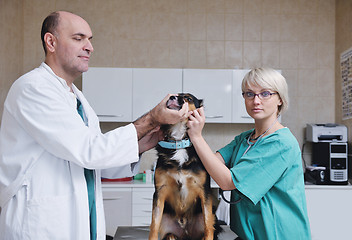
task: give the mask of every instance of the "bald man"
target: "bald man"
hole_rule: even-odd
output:
[[[0,132],[0,205],[2,209],[0,215],[0,239],[105,239],[105,226],[100,177],[114,178],[132,176],[138,172],[140,154],[156,145],[160,138],[159,125],[164,124],[173,124],[189,116],[187,105],[179,111],[166,109],[167,96],[152,110],[131,124],[113,130],[104,134],[100,130],[98,118],[83,95],[72,82],[88,69],[89,61],[94,49],[91,42],[93,36],[89,24],[82,18],[72,13],[60,11],[52,13],[45,18],[42,26],[41,37],[46,59],[40,66],[17,79],[12,86],[5,101]]]

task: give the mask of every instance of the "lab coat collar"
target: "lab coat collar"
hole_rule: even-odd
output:
[[[42,62],[40,66],[41,67],[43,67],[45,69],[58,80],[59,80],[59,81],[63,86],[66,90],[71,91],[71,88],[68,86],[66,81],[62,78],[56,75],[50,67],[49,65],[48,65],[44,62]]]

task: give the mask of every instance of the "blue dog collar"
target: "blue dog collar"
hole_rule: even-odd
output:
[[[192,146],[192,144],[190,140],[188,139],[184,139],[184,140],[168,142],[166,141],[159,141],[158,143],[161,147],[169,149],[183,149]]]

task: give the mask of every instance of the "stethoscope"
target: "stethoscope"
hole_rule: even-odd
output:
[[[276,119],[266,131],[259,136],[253,139],[252,138],[255,132],[255,130],[253,130],[251,134],[248,136],[247,141],[248,146],[244,153],[243,152],[242,157],[249,151],[251,147],[255,145],[255,143],[259,142],[260,139],[273,127],[278,120],[280,116],[279,114],[278,117]],[[222,190],[220,187],[219,191],[223,200],[227,203],[230,204],[235,204],[239,203],[242,199],[240,196],[240,199],[232,202],[226,199],[224,196],[223,192],[226,191],[233,191],[231,190]],[[252,142],[253,141],[255,142]]]

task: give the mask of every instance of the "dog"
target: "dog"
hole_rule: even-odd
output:
[[[209,240],[218,239],[218,235],[222,230],[217,221],[215,213],[217,201],[210,187],[210,177],[203,165],[189,139],[187,133],[187,123],[188,119],[173,125],[162,125],[161,128],[164,134],[165,139],[158,144],[156,148],[158,156],[154,179],[155,191],[153,197],[152,221],[150,227],[149,240],[157,240],[159,233],[162,240]],[[189,110],[193,110],[203,106],[203,101],[188,93],[183,93],[176,96],[171,96],[167,102],[167,107],[170,109],[180,110],[184,104],[188,104]]]

